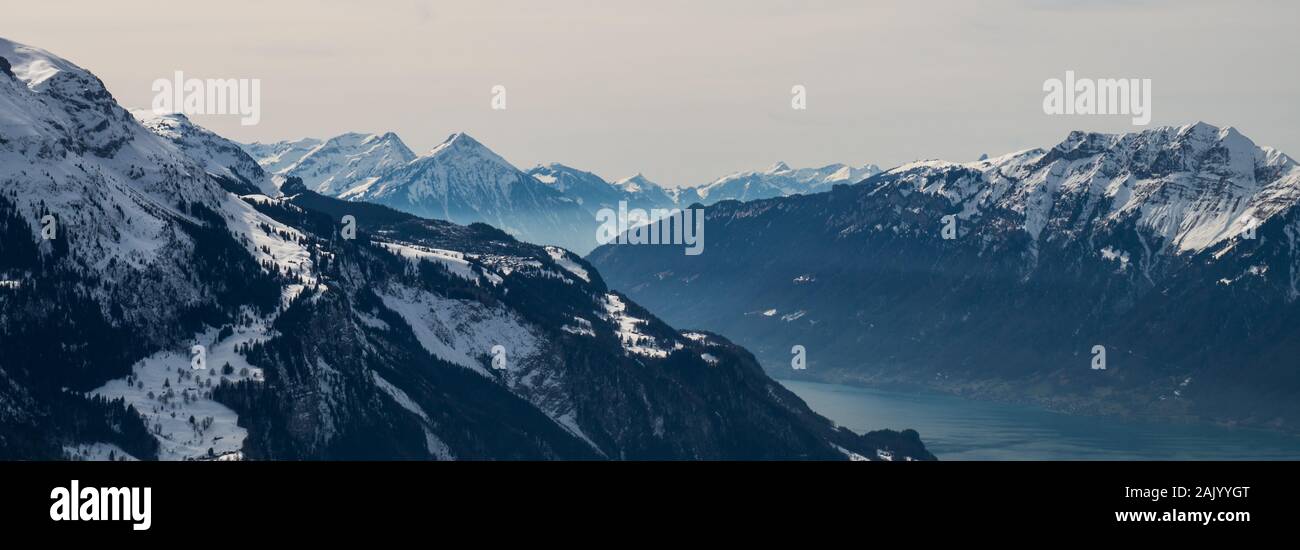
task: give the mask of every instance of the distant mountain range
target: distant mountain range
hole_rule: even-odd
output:
[[[519,225],[511,209],[536,209],[560,223],[559,204],[577,204],[507,164],[467,136],[455,135],[429,154],[412,159],[394,136],[346,136],[323,142],[265,145],[265,166],[298,168],[272,175],[235,144],[177,115],[135,117],[119,106],[95,75],[48,52],[0,39],[0,365],[0,459],[158,459],[185,460],[291,459],[933,459],[914,431],[855,434],[812,412],[800,399],[764,374],[749,352],[712,333],[675,330],[623,295],[608,289],[596,268],[561,247],[528,245],[489,225],[432,220],[364,201],[387,202],[455,218],[475,212]],[[347,189],[348,201],[319,194],[354,176],[364,181]]]
[[[706,205],[728,200],[744,201],[829,191],[834,184],[855,183],[880,172],[880,168],[870,164],[859,167],[834,164],[818,168],[792,169],[783,162],[779,162],[765,170],[741,172],[725,176],[705,185],[682,190],[683,194]]]
[[[470,136],[458,132],[424,155],[414,155],[395,134],[348,133],[325,140],[312,139],[243,145],[246,151],[281,181],[290,176],[299,177],[307,189],[327,196],[386,205],[421,216],[463,223],[482,222],[492,224],[521,239],[534,243],[559,245],[583,255],[597,246],[595,213],[602,208],[616,209],[621,200],[633,209],[684,208],[696,203],[711,204],[726,200],[750,200],[824,191],[836,183],[855,182],[880,171],[873,165],[854,167],[836,164],[814,169],[792,169],[780,162],[766,170],[736,173],[697,187],[663,187],[640,174],[614,181],[558,163],[543,164],[523,172]]]
[[[1199,123],[1119,135],[1073,132],[1060,144],[967,163],[932,161],[910,163],[824,193],[712,205],[706,213],[707,247],[700,256],[684,256],[678,247],[609,245],[588,255],[612,286],[663,315],[671,324],[714,330],[753,350],[771,372],[784,376],[873,385],[909,385],[996,399],[1032,401],[1064,411],[1204,419],[1294,429],[1300,421],[1300,207],[1300,167],[1286,154],[1257,145],[1234,129]],[[789,361],[795,344],[806,347],[808,369],[794,372]]]

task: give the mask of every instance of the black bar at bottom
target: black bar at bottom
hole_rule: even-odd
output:
[[[1191,535],[1251,534],[1282,530],[1294,522],[1294,497],[1298,484],[1295,463],[1181,462],[788,463],[728,462],[678,463],[370,462],[212,462],[204,463],[1,463],[0,525],[8,537],[26,531],[148,539],[175,534],[206,540],[207,535],[245,529],[291,532],[296,536],[332,537],[348,531],[449,535],[461,530],[480,532],[505,522],[517,529],[653,529],[661,535],[694,527],[741,529],[931,529],[937,526],[973,528],[985,533],[1032,526],[1082,533],[1112,532]],[[50,517],[67,512],[51,494],[61,488],[70,490],[74,479],[79,490],[103,505],[105,488],[149,488],[148,529],[133,529],[145,521]],[[99,513],[77,497],[78,512]]]

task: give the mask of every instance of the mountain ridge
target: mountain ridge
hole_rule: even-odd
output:
[[[1204,419],[1280,427],[1294,426],[1300,415],[1294,404],[1300,381],[1287,355],[1300,349],[1297,330],[1300,265],[1294,238],[1300,235],[1300,170],[1285,154],[1256,145],[1235,130],[1198,123],[1123,134],[1073,132],[1056,145],[973,162],[920,161],[896,167],[854,185],[837,185],[828,193],[715,204],[705,209],[710,252],[691,259],[654,246],[604,246],[587,257],[614,286],[677,324],[709,328],[753,350],[769,369],[792,376],[868,385],[904,384],[981,397],[1032,402],[1065,411]],[[788,372],[789,348],[797,343],[808,348],[808,371]],[[1093,346],[1103,346],[1108,369],[1092,371]]]

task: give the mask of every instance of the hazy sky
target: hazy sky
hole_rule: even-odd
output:
[[[242,127],[235,116],[200,116],[195,121],[239,141],[324,137],[348,131],[395,131],[419,153],[456,131],[466,131],[524,170],[539,162],[558,161],[614,179],[640,172],[666,185],[700,184],[732,171],[761,168],[781,159],[794,166],[869,162],[889,166],[927,157],[961,161],[1057,143],[1071,130],[1130,131],[1129,117],[1048,116],[1042,112],[1043,82],[1072,70],[1091,78],[1150,78],[1153,82],[1153,126],[1201,121],[1234,126],[1256,141],[1300,157],[1299,2],[1093,1],[1044,0],[927,2],[692,0],[593,1],[377,0],[262,1],[225,0],[221,2],[92,0],[18,3],[5,6],[0,36],[49,50],[95,72],[127,107],[149,107],[152,82],[182,69],[189,78],[261,78],[261,123]],[[791,86],[807,87],[807,111],[791,110]],[[507,110],[491,110],[491,87],[506,85]]]

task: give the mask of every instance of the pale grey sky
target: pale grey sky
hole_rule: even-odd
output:
[[[781,159],[794,166],[870,162],[888,166],[923,158],[966,160],[1057,143],[1071,130],[1130,131],[1129,117],[1055,117],[1042,114],[1043,82],[1072,70],[1091,78],[1150,78],[1153,82],[1153,126],[1200,121],[1235,126],[1257,142],[1300,156],[1300,80],[1295,67],[1300,46],[1300,2],[1289,1],[1025,0],[988,1],[666,0],[428,1],[424,0],[198,1],[89,0],[6,5],[0,36],[49,50],[95,72],[124,106],[148,108],[152,82],[180,70],[195,78],[259,78],[262,82],[261,124],[241,127],[236,116],[198,116],[194,120],[234,140],[264,141],[362,131],[395,131],[419,153],[456,131],[466,131],[524,170],[538,162],[558,161],[614,179],[640,172],[666,185],[696,185],[733,171],[761,168]],[[490,110],[490,89],[496,84],[507,86],[507,110]],[[791,86],[806,86],[808,110],[790,109]]]

